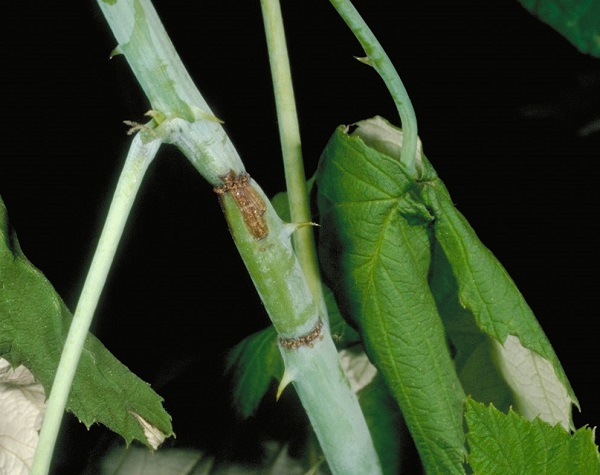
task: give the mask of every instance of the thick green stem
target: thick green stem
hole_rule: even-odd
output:
[[[308,223],[311,219],[302,154],[300,133],[284,28],[279,0],[261,0],[261,4],[275,97],[282,153],[285,170],[287,188],[291,219],[293,223]],[[298,229],[293,236],[295,250],[315,300],[324,313],[326,311],[316,253],[314,234],[311,227],[307,226]]]
[[[134,139],[115,191],[108,215],[81,294],[64,347],[49,398],[32,467],[32,475],[46,475],[49,471],[53,452],[70,391],[85,341],[103,288],[128,216],[146,170],[153,159],[160,145],[161,140],[154,140],[144,143],[140,133]]]
[[[327,326],[322,324],[318,307],[314,302],[291,243],[290,232],[294,229],[281,221],[263,193],[252,180],[249,184],[266,205],[265,222],[269,232],[264,238],[257,240],[248,231],[243,211],[229,194],[223,194],[222,204],[233,236],[239,251],[279,335],[279,347],[285,366],[285,371],[280,387],[280,393],[288,383],[293,383],[310,420],[332,472],[343,475],[381,474],[381,468],[370,434],[356,397],[351,390]]]
[[[349,0],[329,0],[359,41],[368,57],[362,61],[374,67],[383,80],[395,103],[402,123],[404,141],[401,148],[401,160],[407,167],[412,177],[420,178],[422,171],[421,157],[417,154],[418,131],[415,112],[406,90],[395,68],[379,42],[359,13]]]
[[[324,315],[315,301],[303,270],[296,256],[290,237],[296,227],[282,222],[258,185],[245,173],[243,164],[219,123],[215,121],[177,56],[149,0],[97,0],[119,43],[117,50],[124,53],[137,78],[149,97],[157,123],[154,134],[179,148],[209,182],[215,184],[235,242],[277,332],[286,369],[283,382],[293,382],[320,441],[328,461],[334,472],[342,474],[380,474],[381,468],[364,417],[344,373],[327,327],[322,322]],[[295,186],[304,186],[304,177],[295,176]]]

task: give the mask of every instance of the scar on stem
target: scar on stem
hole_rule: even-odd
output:
[[[246,227],[255,239],[260,240],[268,235],[268,227],[264,215],[267,208],[262,198],[254,188],[250,185],[250,175],[245,172],[238,175],[232,170],[227,174],[220,178],[224,184],[213,189],[218,194],[220,198],[226,194],[231,196],[242,214]]]
[[[307,334],[297,338],[279,338],[279,345],[286,349],[292,349],[294,350],[304,346],[312,348],[314,345],[317,339],[323,339],[322,329],[324,324],[320,318],[319,320],[313,329]]]

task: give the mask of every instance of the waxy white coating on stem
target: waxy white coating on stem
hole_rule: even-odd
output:
[[[269,231],[265,238],[257,240],[248,230],[239,207],[230,196],[223,195],[222,204],[232,235],[244,262],[271,319],[280,337],[289,341],[307,342],[304,344],[279,346],[285,367],[285,372],[278,390],[278,396],[290,382],[294,385],[313,427],[333,473],[347,475],[380,474],[381,467],[365,420],[355,395],[342,368],[338,354],[327,326],[322,324],[318,308],[314,301],[299,263],[295,256],[287,225],[282,222],[269,202],[265,200],[266,206],[265,217]],[[265,195],[254,181],[249,180],[257,194],[266,200]]]

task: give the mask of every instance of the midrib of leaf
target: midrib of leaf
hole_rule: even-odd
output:
[[[392,350],[394,346],[389,338],[390,332],[385,315],[390,313],[379,305],[380,300],[375,297],[385,292],[377,289],[378,279],[374,278],[379,267],[388,278],[388,283],[397,288],[395,294],[400,295],[403,289],[397,285],[392,277],[393,273],[384,262],[382,258],[385,254],[382,250],[384,246],[385,236],[393,225],[393,215],[398,211],[401,198],[396,197],[394,205],[387,214],[380,234],[377,239],[371,265],[367,271],[369,276],[362,312],[364,315],[366,303],[370,301],[370,295],[374,296],[373,300],[378,306],[376,314],[380,329],[386,340],[386,348],[390,349],[387,357],[388,363],[393,370],[393,379],[389,380],[389,374],[386,378],[391,386],[394,393],[397,394],[397,387],[401,391],[404,403],[403,408],[404,415],[413,421],[411,428],[412,436],[424,441],[432,455],[436,453],[435,446],[430,440],[420,418],[413,415],[419,410],[411,396],[399,367],[398,361]],[[446,372],[441,369],[439,362],[435,356],[436,352],[428,339],[423,339],[422,343],[427,347],[427,353],[431,359],[439,388],[445,387],[443,376]],[[419,269],[418,261],[414,247],[407,245],[413,269]],[[404,227],[400,227],[401,239],[408,245],[411,241]],[[449,401],[449,397],[444,397],[443,401],[446,405],[445,414],[453,414],[453,409]],[[399,262],[391,257],[386,256],[393,261]]]

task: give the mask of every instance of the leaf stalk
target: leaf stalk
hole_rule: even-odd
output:
[[[399,75],[385,51],[373,33],[359,13],[349,0],[329,0],[333,6],[356,37],[367,55],[367,64],[372,65],[383,80],[395,103],[401,120],[404,139],[401,148],[401,160],[406,166],[410,176],[420,179],[423,171],[421,160],[417,153],[418,130],[415,112],[407,92]]]

